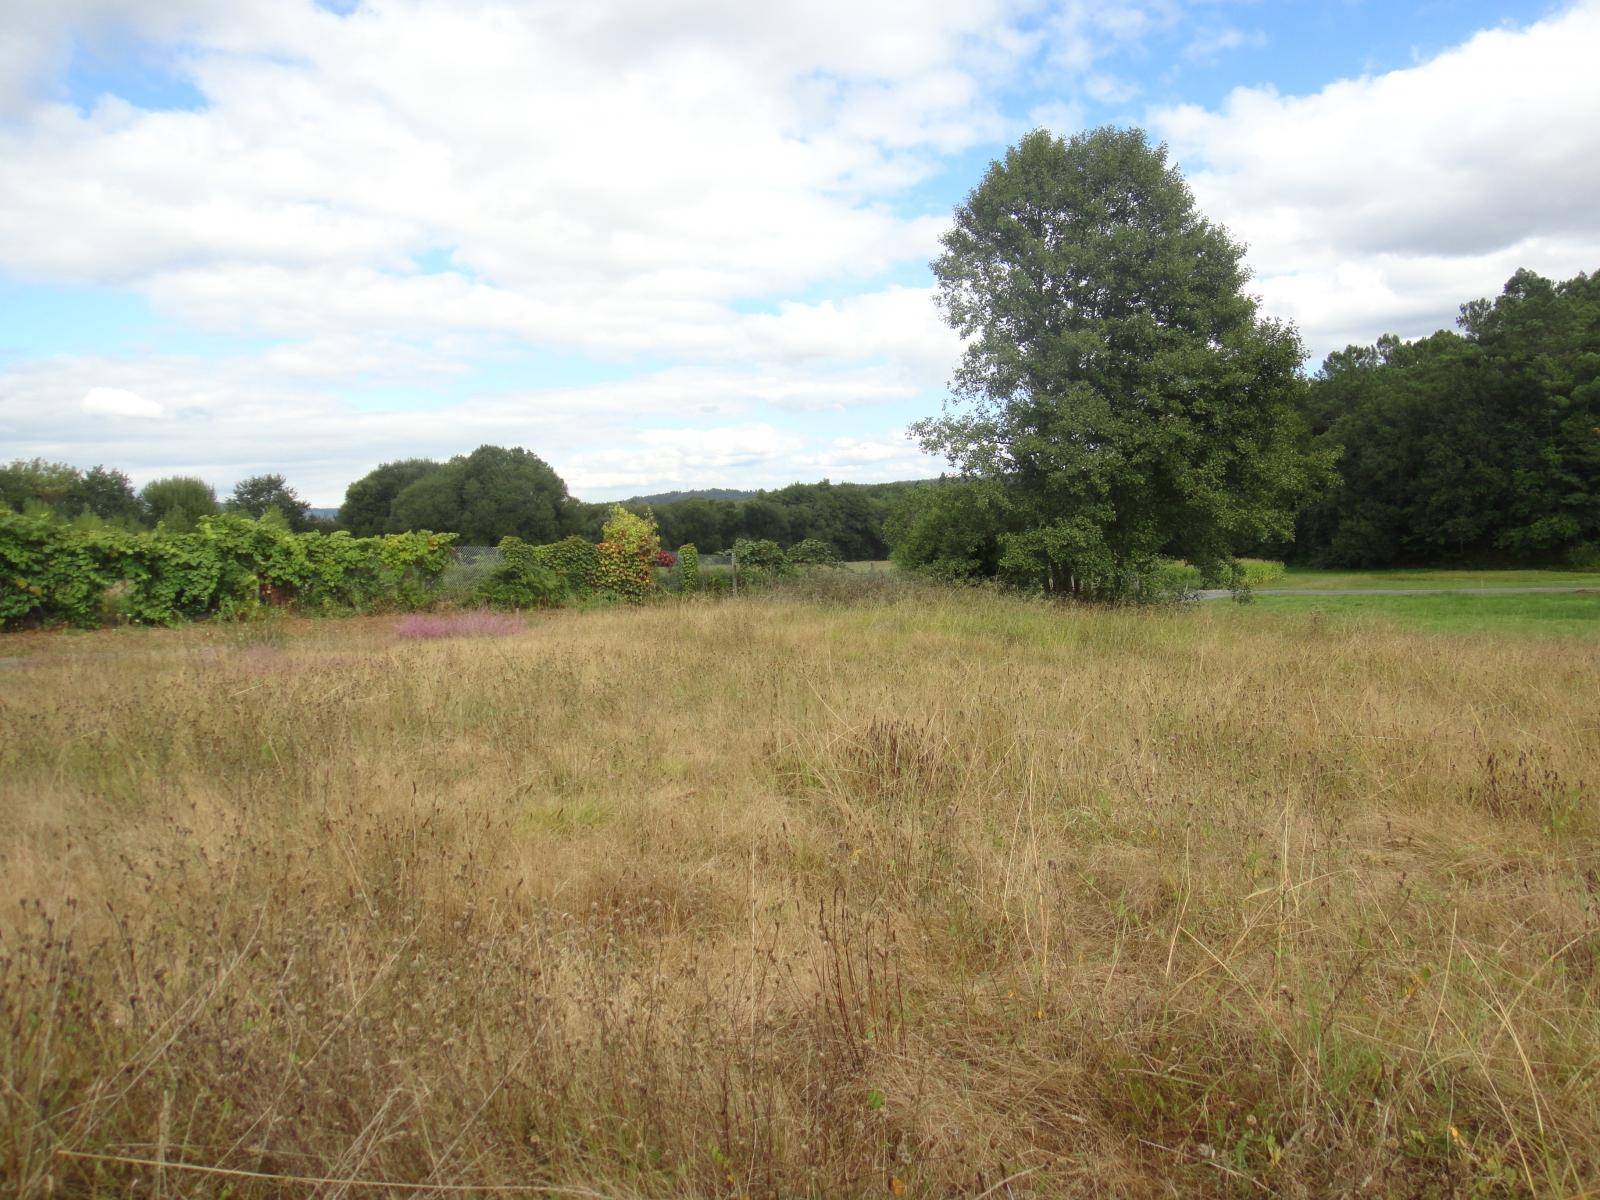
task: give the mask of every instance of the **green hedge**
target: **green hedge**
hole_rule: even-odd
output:
[[[51,513],[19,514],[0,507],[0,627],[29,623],[92,626],[113,619],[150,623],[244,615],[268,605],[289,604],[312,613],[415,609],[444,598],[526,609],[599,596],[642,601],[654,591],[659,537],[653,520],[614,507],[600,546],[575,536],[547,545],[531,545],[514,536],[502,539],[496,564],[461,586],[441,589],[440,578],[452,563],[455,534],[416,532],[361,538],[345,533],[291,533],[280,520],[225,514],[202,518],[194,532],[131,532],[70,524]]]
[[[290,533],[281,523],[228,514],[202,518],[194,531],[140,533],[76,527],[51,516],[0,511],[0,623],[9,626],[32,622],[90,627],[115,617],[139,623],[169,623],[180,620],[244,615],[270,603],[291,603],[311,611],[367,611],[378,608],[410,609],[430,602],[436,580],[450,562],[454,534],[415,532],[360,539],[345,533]]]

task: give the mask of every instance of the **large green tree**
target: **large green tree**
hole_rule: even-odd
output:
[[[127,474],[118,469],[98,465],[81,473],[69,491],[66,504],[70,514],[88,513],[106,520],[136,526],[143,516],[143,508]]]
[[[403,488],[393,501],[391,523],[399,529],[421,529],[458,533],[465,544],[490,545],[511,534],[531,543],[553,542],[565,534],[575,517],[574,505],[561,478],[540,457],[524,449],[484,445],[467,455],[457,456]]]
[[[271,473],[244,478],[236,484],[225,507],[230,511],[237,512],[259,519],[271,511],[277,511],[294,531],[304,531],[310,527],[309,503],[301,499],[282,474]]]
[[[219,510],[214,489],[202,479],[190,476],[172,476],[150,481],[140,490],[140,499],[148,521],[178,532],[190,531],[200,517],[213,514]]]
[[[399,531],[393,524],[392,511],[394,501],[401,491],[426,475],[440,468],[440,464],[430,459],[412,458],[382,464],[361,478],[350,484],[339,512],[339,523],[356,536],[363,537]]]
[[[914,427],[925,448],[948,458],[966,475],[999,483],[1019,526],[1002,537],[1002,570],[1053,591],[1113,597],[1137,590],[1163,554],[1179,555],[1220,576],[1233,555],[1267,538],[1291,536],[1296,509],[1327,468],[1327,460],[1305,451],[1297,407],[1303,351],[1294,328],[1261,317],[1248,293],[1242,246],[1200,214],[1176,166],[1137,129],[1101,128],[1065,141],[1035,130],[996,162],[960,208],[933,267],[945,316],[967,341],[946,414]]]

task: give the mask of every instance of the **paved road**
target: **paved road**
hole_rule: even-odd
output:
[[[1476,595],[1600,592],[1600,585],[1572,584],[1557,585],[1467,587],[1304,589],[1278,588],[1260,588],[1253,591],[1255,596],[1301,596],[1324,597],[1357,596],[1405,596],[1451,594]],[[1196,593],[1197,598],[1204,600],[1228,598],[1233,594],[1227,589],[1205,589]]]

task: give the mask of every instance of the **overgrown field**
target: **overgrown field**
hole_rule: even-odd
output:
[[[1580,1195],[1600,1186],[1600,647],[1590,639],[1447,636],[1214,605],[1171,612],[1100,612],[914,591],[856,606],[770,598],[540,616],[513,633],[490,621],[459,637],[402,638],[391,618],[0,637],[0,1176],[27,1196],[413,1195],[309,1181],[399,1181],[591,1196]]]

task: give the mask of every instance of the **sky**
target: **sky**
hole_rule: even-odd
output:
[[[909,422],[940,411],[961,345],[934,307],[930,264],[953,209],[1023,132],[1138,124],[1169,145],[1203,211],[1245,242],[1263,312],[1297,324],[1314,367],[1329,351],[1391,333],[1414,338],[1451,325],[1462,301],[1495,293],[1519,266],[1562,279],[1600,266],[1600,3],[1480,3],[1475,0],[826,0],[781,5],[735,0],[324,0],[0,0],[0,460],[29,457],[122,467],[137,485],[164,474],[197,474],[224,491],[246,475],[279,471],[314,505],[338,505],[347,484],[384,460],[458,455],[484,443],[527,446],[591,501],[672,489],[921,478],[941,471],[904,433]]]

